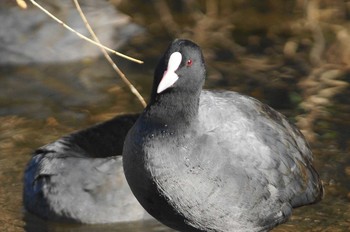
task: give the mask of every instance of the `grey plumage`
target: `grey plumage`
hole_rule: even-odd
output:
[[[205,76],[200,49],[192,42],[184,40],[175,40],[169,47],[156,71],[151,102],[129,132],[125,141],[123,156],[124,169],[129,184],[137,199],[150,214],[168,226],[181,231],[266,231],[286,221],[291,214],[292,208],[316,202],[321,199],[323,188],[317,173],[312,166],[312,156],[309,146],[300,132],[284,116],[253,98],[229,91],[201,91]],[[183,61],[176,72],[179,77],[177,82],[164,92],[157,94],[153,93],[163,74],[170,55],[176,52],[181,52]],[[189,68],[185,62],[190,59],[197,61]]]
[[[34,153],[25,170],[23,196],[24,204],[27,210],[41,217],[52,220],[73,221],[83,223],[104,223],[130,221],[147,219],[151,218],[139,204],[131,192],[123,172],[121,152],[125,136],[127,132],[136,120],[137,115],[124,115],[84,130],[73,133],[40,148]]]

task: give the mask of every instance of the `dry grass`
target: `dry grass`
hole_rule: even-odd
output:
[[[83,35],[72,28],[59,19],[34,0],[29,0],[32,4],[49,16],[58,23],[68,30],[75,34],[82,39],[87,41],[99,47],[107,60],[123,81],[129,88],[131,92],[135,95],[144,108],[147,104],[142,96],[134,86],[128,79],[126,76],[114,62],[110,56],[109,56],[108,52],[110,52],[125,59],[141,64],[144,62],[116,51],[101,44],[98,38],[91,27],[79,4],[78,0],[74,0],[75,5],[80,15],[86,26],[93,38],[93,40]],[[23,9],[27,9],[27,3],[23,0],[17,0],[17,5]]]

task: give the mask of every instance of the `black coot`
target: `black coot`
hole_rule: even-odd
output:
[[[23,195],[24,205],[28,211],[46,219],[55,220],[73,221],[83,223],[104,223],[142,220],[151,218],[136,200],[127,184],[123,171],[121,154],[125,136],[139,115],[123,115],[103,123],[64,137],[35,151],[25,170]]]
[[[295,126],[289,123],[284,116],[255,99],[230,91],[203,91],[202,87],[206,76],[206,72],[201,49],[193,42],[186,40],[175,40],[165,53],[156,69],[151,99],[149,104],[127,135],[123,151],[123,162],[125,175],[133,193],[145,209],[153,216],[168,226],[181,231],[266,231],[281,223],[285,222],[291,214],[292,208],[317,202],[321,199],[323,190],[319,177],[312,165],[312,154],[308,145],[303,136]]]

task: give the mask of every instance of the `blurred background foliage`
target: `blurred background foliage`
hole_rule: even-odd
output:
[[[158,47],[165,47],[167,42],[175,38],[189,38],[200,44],[204,51],[205,57],[209,67],[208,87],[222,87],[229,86],[230,89],[243,91],[247,94],[263,100],[277,109],[298,108],[291,116],[299,115],[295,122],[301,129],[310,142],[326,140],[330,138],[336,139],[344,150],[349,147],[349,140],[350,136],[348,130],[350,121],[343,118],[350,113],[349,95],[350,33],[349,29],[350,9],[350,1],[336,0],[255,0],[248,1],[240,0],[202,0],[164,1],[160,0],[148,1],[135,1],[114,1],[120,10],[131,16],[134,22],[147,28],[148,37],[144,35],[137,36],[132,41],[128,52],[140,58],[145,54],[156,57],[160,54]],[[343,130],[338,128],[348,128]]]
[[[84,12],[103,43],[122,52],[145,61],[143,66],[114,57],[117,64],[147,99],[151,88],[153,70],[161,54],[172,40],[179,37],[193,40],[203,48],[208,71],[206,88],[234,90],[254,97],[270,105],[287,116],[298,125],[311,144],[315,159],[315,165],[324,183],[326,196],[319,204],[295,209],[291,220],[273,231],[350,231],[350,90],[349,86],[350,80],[350,0],[141,0],[79,0]],[[21,197],[23,172],[33,150],[68,133],[111,118],[123,112],[140,112],[142,107],[126,85],[117,79],[117,75],[102,56],[99,49],[82,40],[52,20],[26,0],[29,7],[25,10],[19,9],[14,0],[0,0],[0,212],[0,231],[163,231],[170,231],[157,223],[155,230],[151,225],[127,224],[133,228],[112,225],[86,226],[61,224],[30,217],[23,213]],[[37,0],[56,16],[82,33],[88,34],[71,0]]]

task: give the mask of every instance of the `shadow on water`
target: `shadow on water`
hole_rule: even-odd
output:
[[[169,232],[174,231],[165,227],[158,222],[154,220],[134,222],[135,223],[124,223],[112,224],[90,225],[75,225],[55,222],[51,222],[45,221],[32,215],[26,214],[24,220],[26,224],[24,228],[26,232],[44,232],[48,231],[53,232],[105,232],[103,231],[120,232],[130,231],[137,232],[145,232],[145,228],[148,231],[161,232]]]
[[[190,1],[175,6],[171,4],[143,6],[141,2],[130,3],[121,0],[120,9],[132,16],[133,20],[148,31],[130,40],[123,48],[130,55],[134,55],[145,60],[145,65],[135,65],[118,59],[118,64],[131,79],[144,96],[148,96],[152,81],[153,69],[157,59],[172,38],[182,36],[196,40],[203,48],[208,68],[207,87],[234,90],[253,96],[269,104],[286,115],[301,128],[311,143],[315,159],[315,165],[324,183],[326,196],[319,204],[294,209],[292,218],[286,223],[273,230],[276,231],[350,231],[350,157],[349,153],[350,123],[350,92],[348,86],[350,81],[344,45],[335,38],[346,38],[347,34],[334,34],[330,28],[324,29],[325,37],[332,46],[326,46],[317,65],[309,57],[318,38],[312,37],[312,31],[301,28],[303,24],[300,20],[304,12],[295,1],[265,1],[257,6],[243,5],[234,0],[231,6],[229,1],[220,1],[232,8],[220,6],[218,11],[195,1]],[[123,112],[139,112],[143,108],[125,86],[119,81],[109,65],[101,58],[89,58],[82,61],[59,65],[43,64],[0,67],[0,229],[4,231],[172,231],[154,221],[132,223],[90,226],[48,222],[24,213],[21,196],[23,171],[32,151],[37,148],[75,130],[103,121]],[[168,6],[174,16],[173,22],[162,18],[161,10]],[[226,21],[220,22],[220,12],[233,22],[234,28],[229,27]],[[338,19],[338,30],[343,26],[342,21],[346,20],[346,15]],[[329,1],[323,0],[323,8],[327,9]],[[293,14],[287,12],[286,7],[295,9]],[[251,20],[238,20],[243,18],[251,18]],[[174,23],[170,29],[168,25]],[[268,25],[275,25],[269,29]]]

